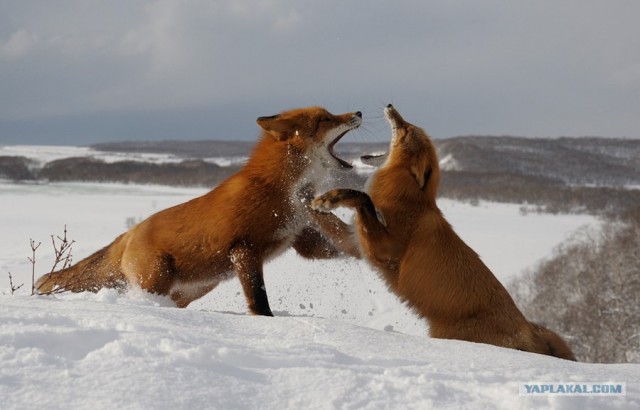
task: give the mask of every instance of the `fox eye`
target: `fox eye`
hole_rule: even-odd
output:
[[[332,119],[328,117],[324,117],[319,120],[322,122],[330,122],[331,120]]]

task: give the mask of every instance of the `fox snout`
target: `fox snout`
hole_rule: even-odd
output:
[[[399,113],[393,106],[392,104],[388,104],[384,111],[385,118],[387,119],[392,126],[392,127],[396,127],[405,122],[405,121]]]
[[[350,126],[354,127],[354,128],[359,126],[362,122],[362,112],[357,110],[351,118],[349,124]]]

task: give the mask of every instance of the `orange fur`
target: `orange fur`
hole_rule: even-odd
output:
[[[344,230],[346,225],[332,215],[328,217],[309,210],[308,203],[313,196],[315,184],[322,180],[329,168],[347,169],[351,166],[333,155],[333,145],[348,131],[361,125],[360,112],[333,115],[318,106],[284,112],[276,116],[258,118],[257,122],[264,132],[244,168],[203,196],[154,214],[119,237],[109,246],[69,268],[40,278],[36,286],[40,293],[48,293],[61,289],[73,291],[96,291],[103,287],[123,288],[133,284],[153,293],[170,296],[179,307],[184,307],[212,290],[219,282],[237,274],[243,288],[249,309],[253,314],[272,315],[263,281],[262,266],[267,259],[292,246],[307,258],[333,257],[338,251],[317,228],[323,226],[330,231]],[[339,244],[349,252],[355,252],[355,245]]]
[[[391,105],[384,111],[392,129],[392,141],[386,161],[368,183],[367,194],[359,191],[339,189],[331,191],[315,199],[313,203],[314,209],[326,211],[342,205],[356,209],[356,231],[362,254],[380,272],[390,289],[429,322],[431,336],[436,338],[457,339],[488,344],[575,360],[570,348],[558,335],[543,327],[527,321],[506,290],[479,257],[454,231],[436,205],[436,196],[440,178],[440,172],[435,147],[422,129],[406,122]]]

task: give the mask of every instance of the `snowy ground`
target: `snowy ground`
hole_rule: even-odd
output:
[[[457,341],[434,340],[400,333],[379,331],[331,319],[291,316],[267,318],[216,312],[157,307],[151,299],[136,295],[122,298],[112,291],[103,291],[97,295],[68,297],[58,300],[44,297],[0,296],[0,359],[0,391],[3,409],[223,409],[427,409],[431,408],[464,409],[496,408],[501,409],[538,408],[578,409],[639,408],[640,365],[598,365],[574,363],[537,355]],[[519,383],[556,382],[575,383],[588,381],[627,382],[627,395],[622,397],[519,397]]]
[[[0,236],[0,290],[9,288],[7,272],[11,272],[15,283],[26,283],[20,294],[30,292],[31,272],[29,238],[42,243],[37,253],[37,277],[52,265],[53,257],[50,234],[61,235],[66,224],[69,238],[76,240],[73,249],[74,260],[78,261],[108,244],[127,228],[127,222],[138,221],[160,210],[185,201],[207,191],[197,189],[111,184],[64,183],[48,184],[0,184],[0,221],[4,234]],[[352,259],[321,261],[304,260],[291,250],[265,265],[265,278],[272,309],[277,312],[332,318],[378,329],[392,329],[414,335],[426,335],[426,325],[396,300],[366,263]],[[518,205],[487,203],[476,206],[442,199],[439,204],[455,229],[475,249],[503,283],[516,279],[522,272],[550,253],[552,248],[581,226],[598,224],[593,217],[581,215],[558,216],[542,214],[520,215]],[[189,308],[246,313],[246,306],[239,282],[234,279],[221,285],[208,295],[193,304]]]
[[[113,292],[52,297],[28,297],[30,283],[29,238],[43,242],[37,256],[37,277],[51,265],[50,234],[60,235],[65,224],[74,244],[75,261],[105,245],[126,229],[126,224],[200,194],[204,190],[107,184],[0,184],[0,336],[0,392],[3,408],[369,408],[630,408],[639,407],[640,365],[605,365],[577,364],[525,353],[455,341],[427,340],[426,326],[394,298],[365,263],[349,259],[310,262],[289,251],[265,266],[265,281],[275,318],[248,317],[238,282],[234,278],[185,310],[167,307],[168,301],[135,292],[120,296]],[[553,247],[582,226],[598,224],[589,216],[521,215],[517,205],[484,203],[477,207],[443,199],[440,204],[450,222],[502,281],[516,280],[522,272],[550,253]],[[517,384],[534,381],[589,382],[627,382],[627,397],[519,397]],[[7,272],[25,286],[13,296],[9,295]]]

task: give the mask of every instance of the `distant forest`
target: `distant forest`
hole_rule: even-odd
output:
[[[640,140],[592,138],[556,138],[476,137],[475,136],[435,140],[442,165],[442,181],[439,196],[473,203],[483,200],[523,204],[523,212],[586,213],[601,215],[615,215],[640,204],[640,189],[628,189],[632,187],[640,188]],[[39,165],[25,157],[0,157],[0,177],[14,181],[85,181],[160,184],[164,185],[213,187],[239,169],[240,165],[219,166],[206,159],[212,158],[249,156],[254,143],[219,141],[162,141],[158,142],[130,142],[97,144],[91,147],[96,150],[109,152],[173,154],[184,161],[176,163],[159,164],[126,160],[110,164],[91,157],[64,158]],[[365,144],[340,143],[336,148],[345,159],[353,160],[366,153],[386,151],[387,143]],[[368,175],[353,173],[334,175],[335,185],[362,188]]]

